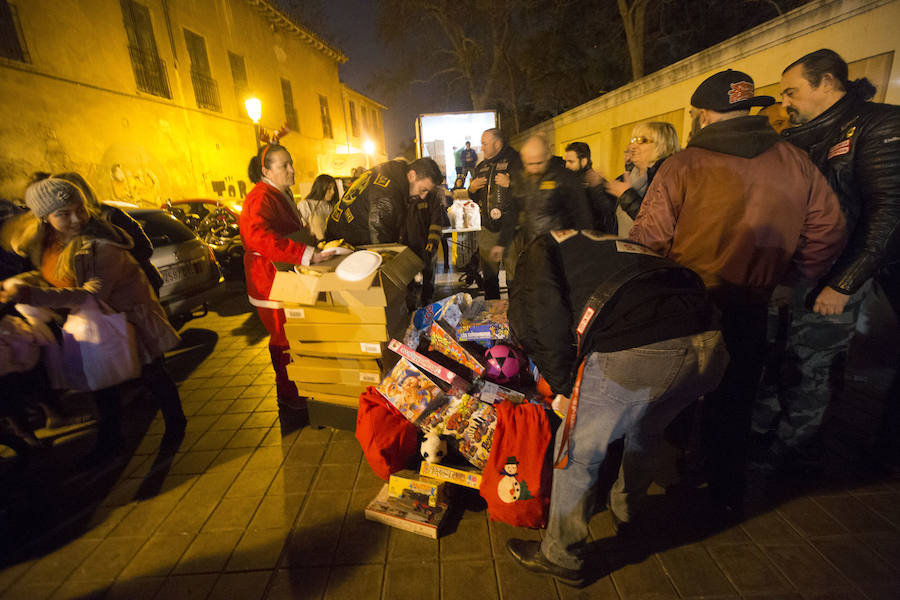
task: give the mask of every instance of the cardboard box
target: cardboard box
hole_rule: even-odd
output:
[[[353,400],[358,401],[358,399],[349,399],[341,398],[339,403],[326,400],[312,399],[307,401],[309,425],[315,427],[331,427],[352,432],[356,429],[357,407],[356,403],[351,406],[344,403]]]
[[[375,341],[370,342],[340,341],[312,342],[301,341],[290,339],[290,347],[292,352],[301,355],[320,357],[365,358],[380,358],[386,348],[386,343]]]
[[[420,474],[430,478],[436,479],[476,489],[480,488],[482,476],[480,471],[471,466],[452,467],[440,464],[430,463],[423,461],[420,466]]]
[[[292,363],[286,366],[288,376],[292,381],[309,383],[353,385],[360,384],[378,384],[381,380],[381,370],[376,360],[356,359],[311,357],[292,355]]]
[[[299,304],[314,305],[318,302],[333,302],[334,293],[337,292],[341,302],[356,306],[389,306],[394,299],[405,297],[406,287],[413,277],[424,268],[424,264],[418,256],[407,247],[397,244],[363,246],[362,248],[380,253],[384,262],[371,278],[356,282],[349,282],[340,279],[333,270],[341,260],[334,259],[323,263],[302,273],[290,271],[276,271],[269,299]],[[320,295],[326,292],[331,292],[331,299]]]
[[[291,347],[298,342],[327,341],[347,341],[377,343],[389,341],[391,336],[386,325],[382,324],[348,323],[305,323],[304,322],[285,322],[285,334]]]
[[[345,324],[354,323],[377,324],[386,324],[388,314],[384,307],[372,306],[333,306],[325,304],[319,304],[311,306],[289,303],[285,303],[284,310],[287,323],[336,323]]]
[[[432,507],[426,504],[390,497],[388,490],[388,484],[385,484],[375,498],[365,509],[365,516],[367,520],[383,523],[396,528],[434,539],[439,536],[441,526],[447,511],[447,505],[440,505]]]
[[[369,384],[362,383],[354,384],[313,383],[301,382],[297,382],[298,393],[302,396],[310,396],[315,397],[326,396],[335,396],[356,399],[365,391]]]

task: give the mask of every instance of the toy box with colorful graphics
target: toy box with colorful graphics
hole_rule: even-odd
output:
[[[439,387],[420,370],[406,359],[402,357],[390,372],[381,382],[376,389],[410,421],[416,424],[425,416],[445,401],[443,393]]]
[[[409,470],[403,470],[391,475],[389,481],[389,496],[396,498],[425,502],[428,506],[435,507],[447,503],[447,487],[445,482],[426,477],[415,471]]]
[[[461,464],[452,466],[436,463],[430,463],[423,461],[420,465],[420,473],[424,476],[475,489],[479,489],[482,481],[482,475],[481,471],[470,465]]]
[[[373,521],[383,523],[396,528],[434,539],[438,537],[443,520],[447,510],[447,504],[430,505],[426,502],[410,498],[399,498],[391,497],[389,493],[389,484],[384,484],[377,496],[369,503],[365,510],[365,519]]]
[[[487,300],[484,304],[484,308],[469,318],[463,318],[456,327],[456,336],[459,341],[476,341],[483,344],[509,339],[510,334],[507,314],[508,300]]]
[[[433,432],[454,437],[456,449],[468,462],[479,468],[483,468],[487,461],[492,446],[493,436],[496,425],[496,411],[492,405],[486,404],[471,396],[464,394],[460,396],[451,396],[449,400],[422,419],[420,426],[425,432]]]

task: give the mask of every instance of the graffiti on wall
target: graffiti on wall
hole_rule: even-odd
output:
[[[119,201],[131,203],[140,206],[145,204],[158,205],[160,194],[160,186],[158,178],[152,169],[143,167],[133,170],[123,168],[120,163],[115,163],[110,168],[110,179],[113,198]]]

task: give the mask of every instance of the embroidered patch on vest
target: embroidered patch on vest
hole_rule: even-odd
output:
[[[504,171],[508,170],[509,165],[508,161],[504,161],[502,162],[498,162],[496,163],[496,167],[498,171]]]
[[[846,139],[836,144],[829,149],[827,156],[827,161],[837,156],[848,154],[850,150],[851,143],[850,139]]]
[[[584,312],[582,317],[576,330],[578,335],[582,335],[586,329],[595,313],[595,309],[589,306]]]
[[[638,244],[631,243],[626,241],[616,241],[616,247],[618,252],[622,252],[642,254],[653,256],[657,256],[657,254],[650,249]]]
[[[608,234],[593,230],[582,230],[580,233],[584,236],[594,241],[601,241],[606,240],[615,239],[619,236]]]
[[[551,236],[554,238],[557,243],[561,243],[579,233],[577,230],[569,229],[563,230],[555,230],[550,232]]]
[[[374,184],[384,188],[388,187],[390,183],[390,179],[381,173],[375,180]]]
[[[556,182],[551,180],[547,181],[545,181],[541,182],[539,190],[552,190],[556,188]]]

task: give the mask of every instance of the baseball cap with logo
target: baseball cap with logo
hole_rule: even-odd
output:
[[[702,82],[691,97],[690,104],[697,108],[709,109],[718,112],[727,112],[737,110],[743,110],[755,106],[765,107],[774,103],[775,99],[770,96],[754,96],[754,81],[748,74],[729,69],[712,75]]]

